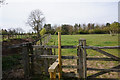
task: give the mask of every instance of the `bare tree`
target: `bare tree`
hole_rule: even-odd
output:
[[[27,24],[33,28],[33,30],[37,32],[37,36],[40,37],[41,37],[40,33],[40,29],[41,31],[45,20],[45,18],[43,14],[40,10],[36,9],[38,10],[33,10],[30,14],[27,21]]]
[[[7,4],[5,0],[0,0],[0,7],[5,4]]]

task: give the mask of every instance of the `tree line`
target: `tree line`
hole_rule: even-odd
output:
[[[106,25],[97,25],[93,23],[88,23],[87,25],[85,24],[77,24],[73,25],[73,26],[68,24],[64,24],[60,26],[54,25],[55,26],[51,26],[51,24],[44,24],[43,28],[41,29],[41,33],[38,33],[42,35],[42,33],[44,33],[49,34],[49,33],[53,35],[56,34],[58,33],[56,32],[61,32],[62,35],[68,35],[83,34],[116,34],[120,33],[120,23],[116,22],[112,22],[114,23],[109,24],[111,23],[106,23]],[[7,30],[6,29],[2,29],[2,33],[5,34],[23,34],[24,30],[21,28],[17,28],[13,29],[15,28],[11,28]],[[30,32],[33,33],[35,32]]]
[[[55,29],[55,34],[57,34],[57,32],[61,32],[62,35],[67,35],[82,34],[109,34],[114,35],[120,33],[120,23],[116,22],[112,22],[114,23],[109,24],[111,23],[107,23],[104,25],[99,25],[92,23],[88,23],[87,25],[85,24],[84,24],[80,25],[82,24],[77,24],[73,25],[73,26],[68,24],[64,24],[60,26]]]
[[[88,23],[87,25],[85,24],[78,24],[72,25],[68,24],[64,24],[60,26],[54,25],[56,26],[51,26],[51,24],[44,24],[45,22],[45,18],[42,12],[43,11],[41,11],[37,9],[38,10],[34,10],[32,11],[31,12],[29,16],[27,22],[28,25],[32,27],[35,32],[37,33],[38,37],[42,36],[39,34],[43,32],[44,33],[58,34],[56,33],[61,32],[62,35],[66,35],[81,34],[111,34],[113,35],[118,33],[120,32],[119,28],[120,30],[120,23],[116,22],[114,22],[110,24],[111,23],[106,23],[106,25],[99,25],[92,23]]]
[[[37,37],[40,37],[46,33],[47,34],[49,33],[53,35],[57,35],[58,32],[61,32],[62,35],[68,35],[83,34],[109,34],[114,35],[120,33],[120,24],[119,22],[107,23],[103,25],[93,24],[95,23],[81,24],[77,24],[77,23],[73,25],[67,24],[63,24],[59,26],[57,25],[52,26],[51,24],[45,24],[45,18],[42,12],[43,11],[41,11],[39,9],[31,11],[30,16],[29,14],[28,19],[26,23],[27,24],[32,27],[32,28],[34,31],[35,32],[30,32],[26,34],[37,34]],[[2,31],[2,34],[23,34],[24,30],[21,28],[11,28],[7,30],[5,29],[0,30]]]
[[[21,28],[10,28],[8,29],[1,29],[0,32],[4,35],[16,35],[21,34],[25,34],[23,29]]]

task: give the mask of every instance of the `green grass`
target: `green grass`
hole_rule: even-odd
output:
[[[61,45],[78,45],[78,40],[81,38],[87,39],[86,40],[87,45],[92,46],[118,46],[118,35],[114,36],[110,36],[109,34],[87,34],[83,35],[61,35]],[[77,53],[76,49],[62,49],[62,55],[76,55]],[[52,38],[48,44],[49,45],[54,45],[54,40],[56,43],[55,45],[58,45],[57,39],[57,35],[53,35],[51,36]],[[88,54],[89,55],[93,56],[97,55],[101,55],[101,54],[96,52],[92,50],[87,50]],[[106,50],[104,51],[109,51],[111,54],[111,52],[115,54],[116,56],[118,52],[118,50]]]
[[[86,35],[61,35],[61,41],[62,45],[77,45],[78,44],[78,40],[81,38],[82,38],[86,39],[87,43],[87,45],[96,46],[114,46],[118,45],[118,35],[114,36],[110,36],[109,34],[88,34]],[[56,40],[57,43],[57,35],[52,35],[53,40]]]

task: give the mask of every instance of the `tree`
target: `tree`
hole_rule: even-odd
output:
[[[116,22],[115,22],[111,24],[110,23],[109,31],[111,35],[116,35],[114,34],[119,33],[120,25],[120,23]]]
[[[1,32],[3,34],[7,34],[7,30],[5,29],[6,30],[2,29]]]
[[[33,10],[30,14],[28,18],[27,24],[33,28],[33,30],[37,31],[37,36],[40,37],[40,30],[42,30],[42,27],[44,23],[45,19],[45,17],[44,17],[42,12],[41,11],[37,9],[38,10]]]
[[[94,27],[96,28],[100,28],[100,26],[98,24]]]
[[[110,27],[110,23],[106,23],[106,27]]]
[[[3,5],[7,4],[5,0],[0,0],[0,7]]]
[[[65,24],[61,26],[61,32],[62,30],[61,34],[64,35],[68,35],[69,33],[69,26]]]
[[[74,27],[74,34],[77,34],[79,29],[79,25],[77,24],[75,24]]]
[[[89,23],[88,22],[87,29],[88,30],[94,29],[94,22],[93,24]]]
[[[90,30],[91,28],[91,24],[89,23],[88,22],[87,30]]]
[[[8,29],[8,33],[9,35],[13,34],[17,34],[16,30],[14,28],[10,28]]]
[[[73,26],[69,25],[68,30],[69,34],[72,35],[73,33]]]
[[[46,29],[44,28],[40,31],[40,35],[44,35],[46,33]]]
[[[58,25],[55,25],[55,31],[57,31],[55,33],[57,36],[58,32],[62,32],[60,25],[59,27],[56,27]]]
[[[73,32],[73,26],[72,25],[64,24],[64,26],[63,24],[61,28],[62,32],[61,34],[66,35],[74,33]]]
[[[46,30],[46,34],[54,34],[55,32],[55,30],[52,26],[51,28],[51,24],[45,24],[44,27]]]
[[[83,24],[83,30],[86,30],[86,24]]]
[[[42,29],[43,25],[45,21],[45,18],[43,14],[40,10],[36,9],[37,10],[33,10],[30,14],[27,21],[27,24],[33,28],[33,31],[34,29],[37,33],[37,37],[40,38],[41,37],[40,32]],[[40,40],[41,45],[42,43],[41,38]]]
[[[45,24],[44,27],[47,31],[50,30],[51,30],[51,24]]]

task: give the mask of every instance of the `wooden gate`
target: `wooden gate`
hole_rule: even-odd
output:
[[[75,75],[78,75],[73,77],[77,77],[81,79],[87,79],[87,80],[92,78],[93,79],[102,79],[100,78],[96,78],[96,77],[109,72],[118,72],[119,74],[120,70],[120,64],[119,64],[116,66],[109,69],[104,69],[106,68],[102,69],[92,68],[87,67],[87,60],[103,61],[109,61],[107,62],[112,61],[118,61],[119,63],[120,59],[119,56],[116,56],[109,53],[103,50],[100,49],[119,49],[120,47],[118,46],[110,46],[100,47],[90,46],[86,45],[86,40],[84,39],[79,39],[79,43],[78,46],[60,46],[63,48],[77,48],[77,56],[61,56],[62,59],[77,59],[77,66],[62,66],[62,68],[67,67],[77,68],[77,74]],[[54,80],[56,77],[56,72],[59,67],[58,60],[56,60],[49,68],[50,76],[51,74],[50,78]],[[105,58],[101,58],[91,57],[87,57],[87,50],[85,49],[91,49],[96,51],[108,57]],[[101,71],[92,75],[87,76],[87,72],[88,70],[93,71],[93,70],[96,71]],[[116,80],[118,79],[112,78],[105,78],[102,80],[108,80],[112,79]],[[64,75],[63,73],[62,77]]]
[[[48,70],[48,69],[50,65],[51,64],[56,60],[44,57],[46,55],[55,55],[55,51],[53,54],[52,48],[49,48],[43,47],[46,43],[48,43],[48,42],[51,37],[50,33],[48,36],[47,34],[43,36],[39,39],[38,39],[31,43],[32,42],[22,44],[22,49],[23,59],[24,69],[24,73],[26,78],[31,77],[33,77],[35,75],[47,75],[47,76],[49,75]],[[36,45],[37,41],[39,44],[39,40],[42,39],[43,39],[42,45],[38,44],[39,45]],[[43,46],[41,47],[39,46]]]
[[[80,70],[80,74],[81,78],[89,78],[87,79],[92,78],[96,78],[96,77],[109,72],[120,72],[120,63],[117,64],[119,65],[113,67],[109,69],[104,69],[92,68],[88,68],[87,66],[87,62],[86,64],[87,60],[103,61],[109,61],[107,62],[112,61],[118,61],[118,63],[120,60],[119,54],[118,56],[116,56],[107,52],[101,49],[120,49],[120,47],[118,46],[107,46],[103,47],[89,46],[86,45],[86,40],[84,39],[80,39],[79,41],[79,45],[78,50],[80,59],[79,63],[81,66],[79,72]],[[105,58],[99,58],[91,57],[87,57],[86,49],[91,49],[96,51],[108,57]],[[95,71],[101,71],[97,73],[96,73],[92,75],[87,76],[87,72],[88,70]],[[120,77],[120,75],[117,76]]]

